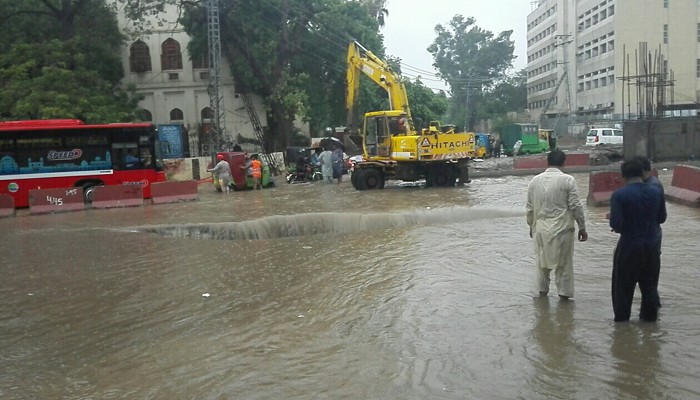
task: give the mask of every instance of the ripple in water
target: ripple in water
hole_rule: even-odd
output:
[[[239,222],[148,226],[128,230],[159,234],[168,237],[176,237],[203,240],[256,240],[327,234],[348,234],[366,231],[413,226],[421,226],[465,222],[482,219],[504,218],[524,215],[522,210],[454,207],[432,209],[421,209],[392,213],[316,213],[269,216],[257,219]]]

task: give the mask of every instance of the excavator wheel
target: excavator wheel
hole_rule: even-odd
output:
[[[444,167],[439,167],[431,169],[431,176],[432,186],[439,187],[443,187],[454,186],[455,182],[456,182],[455,177],[448,168]]]
[[[360,172],[356,179],[354,187],[359,190],[365,190],[382,189],[384,186],[384,177],[382,173],[379,169],[373,168],[369,168],[358,171]]]
[[[359,190],[357,187],[357,178],[359,175],[361,171],[362,170],[356,169],[351,172],[351,176],[350,177],[352,185],[354,188]]]

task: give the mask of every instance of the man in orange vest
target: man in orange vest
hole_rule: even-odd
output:
[[[257,153],[251,156],[251,166],[252,174],[254,182],[254,189],[262,189],[262,183],[261,185],[262,175],[262,163],[258,159]]]

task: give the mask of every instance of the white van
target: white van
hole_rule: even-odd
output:
[[[611,128],[592,128],[587,134],[586,141],[585,145],[594,146],[602,144],[611,145],[623,145],[623,132],[621,129]]]

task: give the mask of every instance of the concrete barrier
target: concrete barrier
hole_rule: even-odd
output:
[[[73,187],[71,188],[37,189],[29,190],[29,196],[30,214],[36,214],[82,210],[85,208],[83,197],[83,189],[79,187]]]
[[[612,194],[615,190],[624,185],[624,181],[622,178],[621,173],[608,171],[606,172],[591,172],[589,176],[589,190],[587,198],[587,204],[590,206],[605,206],[609,205]]]
[[[679,165],[674,168],[671,186],[665,189],[665,195],[667,200],[692,207],[700,207],[700,168],[686,165]]]
[[[151,186],[151,195],[153,204],[157,204],[170,203],[180,201],[186,201],[197,200],[198,192],[198,183],[195,181],[184,181],[174,182],[163,182],[153,183]]]
[[[0,194],[0,217],[9,217],[15,215],[15,206],[14,199],[10,195],[6,194]]]
[[[194,158],[168,159],[164,160],[164,169],[168,181],[180,181],[199,180],[212,175],[206,171],[207,167],[212,161],[212,157],[197,157]]]
[[[116,185],[96,187],[93,192],[92,207],[100,209],[105,208],[127,207],[138,206],[142,206],[144,202],[143,199],[143,190],[140,185],[131,184],[127,185]]]
[[[513,160],[513,169],[547,169],[547,157],[541,155],[539,156],[516,156]],[[564,168],[571,167],[575,167],[588,166],[590,161],[590,154],[586,153],[567,153]]]

